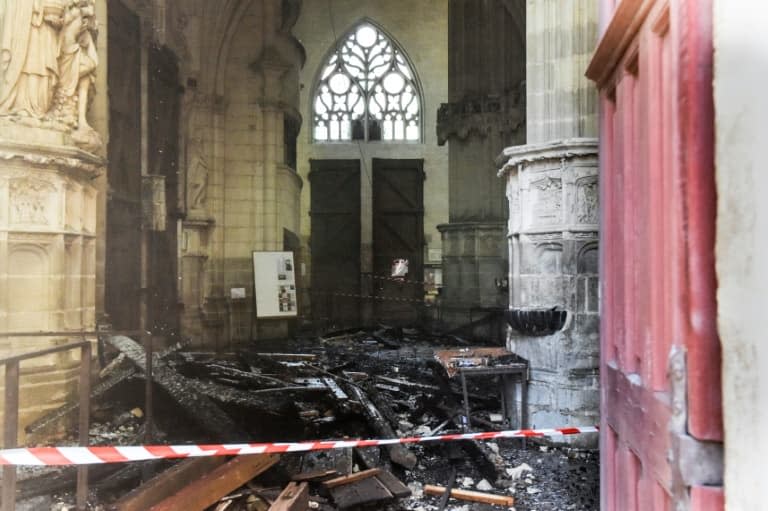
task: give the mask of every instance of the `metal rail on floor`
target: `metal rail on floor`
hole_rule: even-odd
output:
[[[19,393],[20,363],[26,360],[77,349],[81,351],[79,382],[79,446],[87,446],[89,441],[91,367],[90,363],[92,350],[91,343],[86,337],[99,335],[95,332],[41,332],[39,333],[2,333],[0,337],[82,337],[83,341],[49,348],[1,359],[0,363],[5,369],[3,447],[7,449],[18,446]],[[5,466],[2,470],[2,511],[11,511],[15,510],[17,473],[15,466]],[[76,502],[78,510],[85,510],[88,496],[88,466],[79,466],[77,476]]]

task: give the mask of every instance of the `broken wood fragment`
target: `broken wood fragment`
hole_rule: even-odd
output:
[[[188,485],[199,479],[225,463],[226,459],[222,457],[201,457],[199,458],[192,458],[182,461],[136,488],[118,500],[114,505],[114,511],[143,511],[147,509],[178,492]]]
[[[317,480],[339,475],[338,471],[334,469],[323,469],[297,474],[291,477],[292,481],[298,482],[311,481]]]
[[[214,370],[223,375],[242,379],[262,386],[265,382],[276,385],[286,386],[290,385],[286,382],[276,378],[255,373],[240,370],[218,364],[204,364],[204,367],[211,370]]]
[[[388,471],[382,469],[375,477],[397,498],[405,498],[410,496],[412,492],[409,488]]]
[[[328,489],[352,483],[370,477],[378,475],[381,471],[377,467],[372,469],[357,472],[325,481],[323,484]]]
[[[304,482],[299,483],[295,482],[291,482],[281,493],[270,507],[268,511],[306,511],[309,507],[309,488],[308,483]]]
[[[375,477],[370,477],[354,483],[337,487],[330,490],[332,497],[339,509],[344,509],[357,506],[379,504],[390,501],[395,497],[392,494],[381,481]]]
[[[153,511],[202,511],[219,501],[223,497],[273,466],[280,458],[276,455],[265,455],[248,455],[240,456],[217,468],[170,497],[149,509]]]
[[[261,357],[265,357],[277,359],[290,360],[304,360],[311,361],[316,359],[318,355],[312,354],[303,354],[281,353],[257,353],[254,355]]]
[[[350,385],[351,392],[354,396],[362,405],[368,422],[375,431],[384,438],[396,438],[397,436],[389,423],[367,395],[361,388],[355,385]],[[417,462],[417,457],[402,444],[395,444],[387,446],[390,458],[393,462],[410,470],[416,466]]]
[[[502,496],[481,492],[457,489],[453,489],[450,493],[451,497],[459,500],[511,507],[514,505],[514,498],[509,496]],[[440,496],[445,493],[446,488],[434,485],[424,485],[424,492],[429,495]]]

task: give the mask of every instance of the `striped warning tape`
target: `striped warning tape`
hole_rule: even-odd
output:
[[[151,446],[102,446],[80,447],[43,447],[8,449],[0,450],[0,465],[31,466],[59,466],[100,464],[196,457],[227,456],[315,451],[357,447],[366,447],[433,442],[443,442],[465,440],[479,440],[484,441],[509,438],[551,437],[598,432],[598,427],[568,427],[552,429],[524,430],[455,434],[432,436],[366,440],[335,440],[280,443],[269,443]]]

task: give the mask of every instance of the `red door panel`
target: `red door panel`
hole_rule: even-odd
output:
[[[721,479],[685,461],[687,456],[717,466],[717,458],[696,454],[721,450],[722,434],[719,343],[715,326],[714,228],[715,210],[713,157],[712,40],[711,0],[626,0],[603,3],[602,18],[607,24],[587,75],[596,82],[601,93],[601,164],[602,246],[601,261],[602,509],[621,511],[671,510],[683,503],[693,510],[708,511],[723,509]]]

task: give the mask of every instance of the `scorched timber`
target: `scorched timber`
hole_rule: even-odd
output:
[[[153,357],[153,382],[161,388],[186,411],[190,419],[203,430],[215,435],[222,440],[229,442],[245,441],[249,435],[235,423],[229,416],[207,397],[197,390],[198,382],[187,378],[172,369],[158,357]],[[129,360],[146,373],[146,356],[143,347],[130,338],[122,336],[110,336],[109,343],[127,356]]]
[[[384,438],[395,438],[397,436],[387,420],[362,389],[355,385],[348,385],[352,395],[362,404],[367,420],[376,432]],[[417,462],[417,457],[402,444],[395,444],[387,447],[390,458],[393,462],[410,470],[416,466]]]

